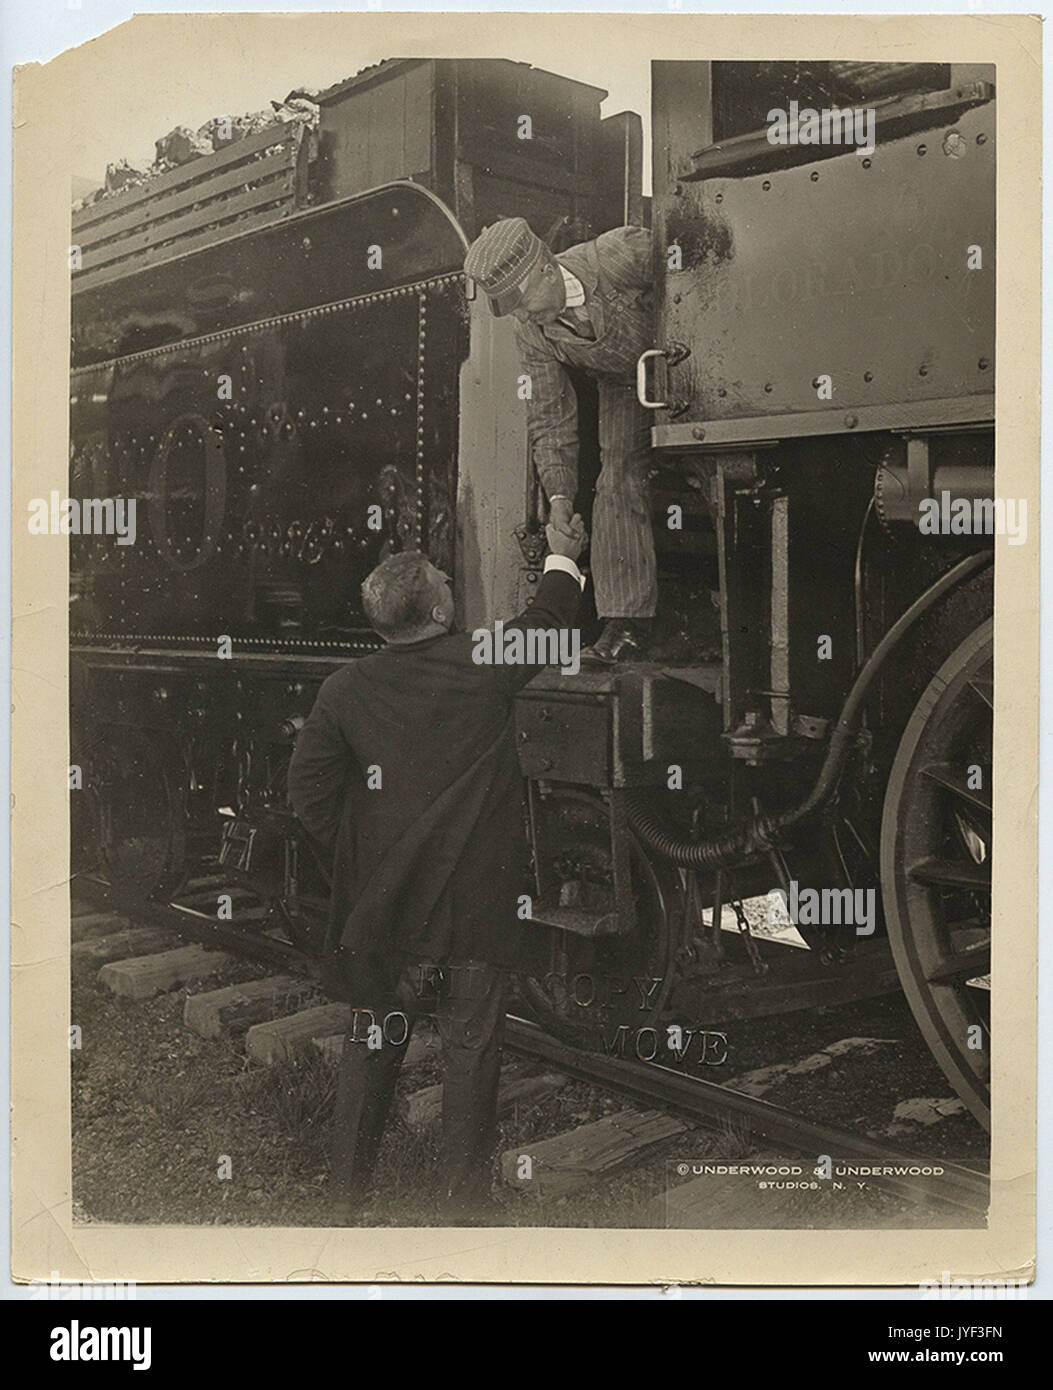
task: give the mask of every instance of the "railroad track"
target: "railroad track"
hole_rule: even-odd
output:
[[[981,1223],[988,1204],[989,1182],[980,1164],[973,1166],[941,1160],[938,1195],[934,1195],[931,1157],[851,1130],[815,1122],[746,1089],[715,1083],[663,1064],[586,1052],[551,1037],[527,1019],[509,1016],[505,1048],[534,1067],[533,1077],[512,1070],[513,1089],[525,1102],[547,1090],[540,1079],[571,1078],[646,1110],[629,1110],[600,1121],[567,1132],[563,1149],[577,1153],[578,1166],[588,1168],[586,1140],[593,1138],[605,1155],[601,1168],[611,1171],[634,1154],[652,1153],[681,1137],[686,1144],[694,1126],[710,1130],[732,1127],[739,1136],[750,1135],[781,1158],[798,1158],[808,1173],[823,1154],[837,1165],[868,1169],[867,1181],[898,1200],[933,1202],[955,1210],[967,1224]],[[78,880],[76,897],[96,913],[223,953],[281,969],[283,981],[299,979],[305,987],[313,975],[311,959],[289,942],[262,904],[243,891],[225,889],[219,874],[194,880],[179,901],[160,903],[133,898],[98,880]],[[308,1017],[297,1009],[305,997],[287,984],[276,1008],[293,1010],[271,1022],[279,1027],[274,1040],[258,1035],[256,1056],[272,1059],[286,1047],[280,1025],[290,1023],[289,1047],[296,1042],[295,1020]],[[127,947],[115,946],[117,962],[160,961],[167,953],[126,927]],[[329,1027],[329,1053],[338,1046],[332,1012],[345,1006],[320,1006],[313,1000],[315,1035]],[[231,921],[216,920],[215,899],[220,891],[232,891],[236,898]],[[573,1190],[573,1180],[553,1169],[546,1176],[549,1191]],[[179,987],[185,954],[168,983],[162,969],[160,989]],[[435,1112],[431,1093],[417,1097],[413,1113]],[[504,1154],[505,1178],[514,1185],[517,1154]],[[155,951],[140,957],[144,942]],[[207,963],[197,979],[208,978]]]

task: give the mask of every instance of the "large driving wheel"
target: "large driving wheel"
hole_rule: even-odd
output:
[[[636,837],[629,837],[629,857],[634,926],[630,934],[589,937],[537,923],[531,924],[532,968],[520,980],[524,999],[537,1021],[551,1034],[575,1045],[594,1050],[609,1048],[636,1057],[638,1044],[646,1058],[656,1039],[638,1031],[657,1028],[672,985],[676,873],[652,862]],[[608,810],[602,799],[592,792],[557,787],[538,799],[538,847],[543,858],[542,879],[556,886],[556,896],[565,899],[569,889],[577,906],[600,916],[615,910]],[[623,1025],[629,1032],[617,1037]]]
[[[993,622],[986,622],[958,647],[929,683],[904,731],[886,790],[881,837],[881,875],[885,918],[897,969],[914,1016],[933,1053],[960,1098],[984,1127],[990,1127],[990,1021],[993,669]]]

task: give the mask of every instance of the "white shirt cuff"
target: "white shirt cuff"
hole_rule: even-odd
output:
[[[567,573],[577,581],[582,591],[585,586],[585,578],[574,561],[568,557],[552,553],[546,557],[544,565],[544,572],[547,573],[551,570],[561,570]]]

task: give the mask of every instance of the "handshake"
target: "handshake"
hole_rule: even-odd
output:
[[[552,502],[546,532],[548,545],[551,552],[565,557],[577,562],[588,541],[588,537],[581,515],[572,512],[572,504],[565,499],[559,498]]]

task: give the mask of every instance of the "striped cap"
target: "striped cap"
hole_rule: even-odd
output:
[[[548,249],[523,218],[512,218],[499,221],[486,228],[468,249],[463,270],[488,294],[494,315],[500,316],[509,313],[519,301],[521,285]]]

